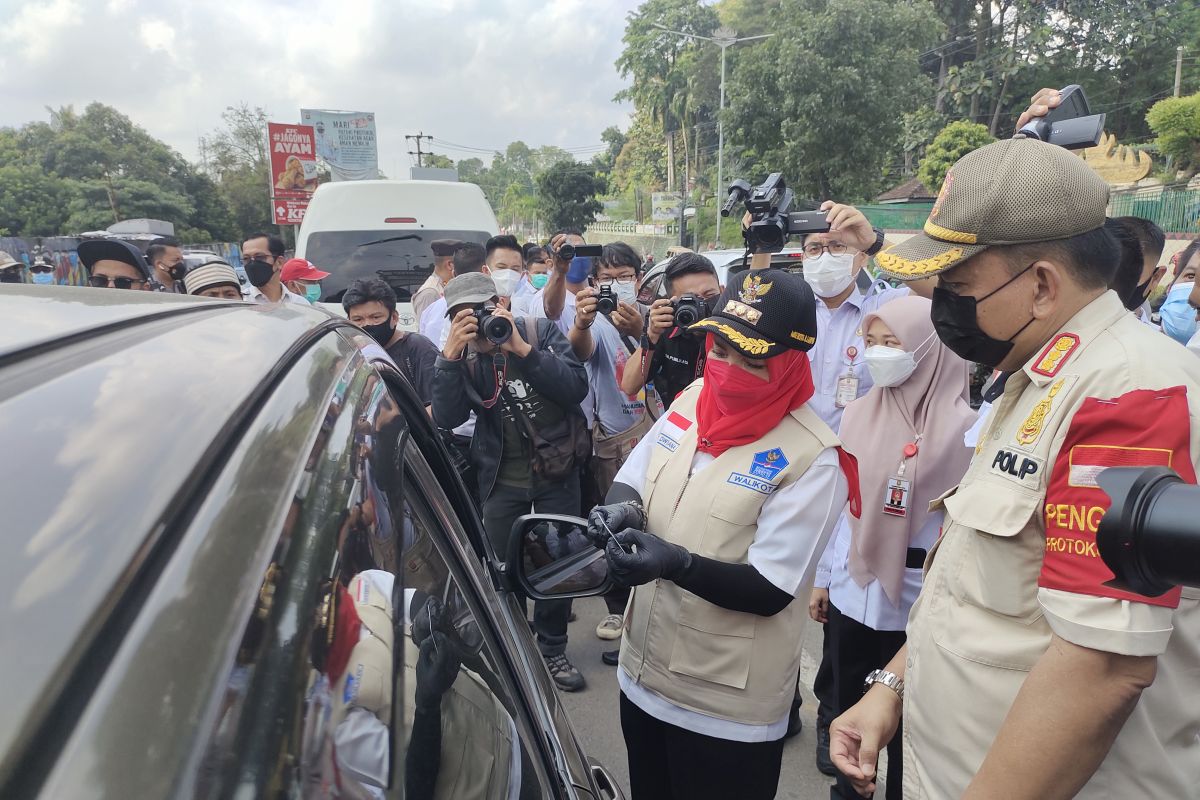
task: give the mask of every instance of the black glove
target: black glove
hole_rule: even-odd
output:
[[[422,641],[415,671],[416,675],[415,699],[418,707],[439,708],[441,698],[454,682],[459,672],[460,661],[457,655],[457,651],[440,631],[435,630]]]
[[[652,534],[633,529],[625,529],[615,536],[622,546],[610,540],[605,550],[610,573],[617,583],[624,586],[637,586],[659,578],[673,580],[685,573],[692,563],[692,554],[683,547],[668,542]]]
[[[429,596],[425,603],[421,606],[412,619],[411,635],[414,642],[419,646],[436,630],[445,630],[443,626],[444,604],[438,596]]]
[[[646,528],[646,519],[644,509],[631,501],[595,506],[588,516],[587,538],[597,549],[606,549],[610,539],[609,531],[616,533],[628,528],[640,530]]]

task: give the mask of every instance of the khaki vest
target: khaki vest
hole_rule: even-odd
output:
[[[628,604],[620,658],[621,666],[634,680],[679,707],[739,723],[759,725],[775,724],[787,714],[794,694],[807,604],[795,601],[775,616],[767,617],[720,608],[664,579],[635,588]],[[727,450],[695,476],[689,476],[697,444],[695,408],[702,381],[695,382],[676,399],[667,417],[674,421],[654,443],[643,491],[649,531],[698,555],[730,563],[745,563],[756,533],[758,515],[765,500],[773,492],[800,479],[823,449],[839,444],[833,433],[806,405],[792,412],[759,441]]]

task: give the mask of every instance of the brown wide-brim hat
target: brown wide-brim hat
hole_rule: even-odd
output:
[[[876,261],[884,274],[902,281],[919,280],[940,274],[992,246],[1016,245],[1064,239],[1097,229],[1104,225],[1109,192],[1108,184],[1079,156],[1056,145],[1023,138],[995,142],[966,154],[948,172],[922,232],[876,255]]]

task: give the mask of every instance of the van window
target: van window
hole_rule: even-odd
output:
[[[433,271],[433,256],[430,243],[438,239],[456,239],[484,244],[490,236],[486,232],[457,230],[393,229],[387,230],[327,231],[313,232],[307,239],[305,258],[331,275],[323,281],[324,301],[340,303],[346,289],[354,279],[378,277],[384,279],[395,291],[400,302],[408,302]]]

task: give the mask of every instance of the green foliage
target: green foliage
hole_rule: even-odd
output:
[[[454,168],[454,163],[450,158],[442,154],[434,153],[423,156],[424,165],[429,168],[436,168],[449,169]]]
[[[570,161],[559,161],[537,176],[537,207],[540,215],[552,231],[567,228],[583,228],[594,221],[596,215],[603,207],[596,197],[603,188],[603,180],[597,177],[590,167]]]
[[[649,190],[657,190],[666,185],[666,157],[661,126],[646,113],[639,112],[634,115],[631,127],[621,150],[615,159],[612,181],[614,189],[623,190],[636,186]]]
[[[1159,153],[1172,157],[1177,168],[1194,170],[1200,166],[1200,93],[1188,96],[1164,99],[1154,104],[1146,115],[1147,122],[1157,137],[1155,144]]]
[[[269,191],[270,182],[269,145],[267,138],[267,123],[270,117],[264,109],[243,104],[227,108],[222,115],[224,126],[199,141],[205,170],[215,182],[221,200],[227,208],[231,232],[222,239],[237,240],[246,233],[262,230],[274,230]]]
[[[966,154],[996,140],[984,125],[961,120],[951,123],[941,130],[929,145],[917,173],[923,184],[932,190],[937,191],[951,166]]]
[[[929,0],[895,3],[885,0],[794,0],[782,3],[775,19],[775,36],[742,52],[728,88],[727,143],[746,161],[752,181],[781,170],[800,197],[854,201],[873,196],[891,180],[903,131],[902,116],[932,100],[932,84],[919,68],[917,55],[935,44],[941,28]]]
[[[0,129],[0,227],[17,236],[48,236],[102,229],[122,219],[146,217],[172,221],[179,234],[214,239],[233,235],[230,214],[213,181],[190,165],[178,154],[110,106],[92,103],[80,114],[70,106],[50,111],[50,122],[32,122],[18,129]]]

